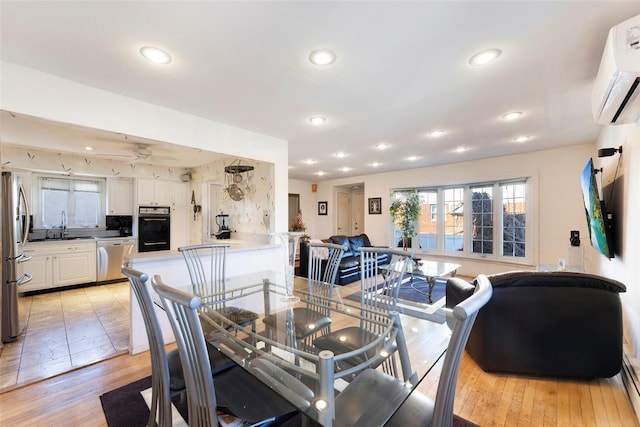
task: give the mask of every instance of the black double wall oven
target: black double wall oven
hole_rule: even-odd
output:
[[[166,250],[170,250],[170,207],[144,206],[140,206],[138,218],[138,252],[145,252]]]

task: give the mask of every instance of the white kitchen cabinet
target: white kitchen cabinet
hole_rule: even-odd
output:
[[[63,254],[57,254],[53,256],[52,266],[53,270],[53,287],[92,282],[96,282],[96,253],[95,246],[93,252],[76,247]]]
[[[133,215],[133,183],[131,179],[117,178],[110,178],[107,183],[108,188],[107,191],[108,196],[107,205],[107,211],[109,215]]]
[[[171,229],[170,233],[171,249],[176,250],[180,247],[189,245],[189,222],[191,217],[187,211],[188,207],[178,207],[176,208],[172,208],[171,215]]]
[[[189,189],[190,187],[188,183],[178,182],[171,182],[171,207],[186,207],[189,203]]]
[[[24,251],[33,257],[29,261],[19,264],[20,274],[26,272],[32,276],[32,280],[20,287],[19,290],[22,292],[44,289],[51,287],[53,282],[52,277],[52,258],[49,254],[38,255],[31,251]]]
[[[171,249],[175,250],[180,247],[185,246],[189,244],[189,224],[193,214],[192,206],[190,205],[189,194],[190,184],[181,182],[172,182],[170,187],[171,197]]]
[[[159,206],[169,206],[171,203],[171,194],[172,182],[164,180],[138,179],[137,184],[137,197],[138,205]]]
[[[32,275],[32,280],[21,287],[21,292],[54,288],[64,286],[96,282],[96,243],[92,241],[88,242],[66,241],[52,241],[50,242],[29,243],[25,248],[24,252],[32,256],[32,260],[19,264],[22,270]]]

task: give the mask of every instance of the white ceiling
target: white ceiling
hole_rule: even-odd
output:
[[[415,1],[352,1],[226,2],[216,1],[116,2],[108,1],[44,2],[0,1],[0,54],[3,61],[20,64],[84,84],[289,141],[289,178],[316,181],[396,170],[593,142],[602,129],[592,121],[590,105],[591,90],[609,27],[640,13],[640,1]],[[27,145],[37,138],[27,138],[32,120],[17,120],[2,113],[2,141]],[[165,48],[173,57],[172,64],[160,66],[145,61],[137,52],[144,44]],[[337,61],[330,67],[316,67],[307,60],[310,50],[329,47],[337,53]],[[485,67],[469,67],[468,60],[473,53],[493,47],[503,50],[497,61]],[[139,142],[135,137],[101,132],[98,138],[118,140],[127,155]],[[510,111],[524,111],[523,119],[507,123],[499,117]],[[311,126],[306,119],[315,113],[328,117],[324,126]],[[154,155],[173,157],[158,144],[149,146]],[[436,140],[425,134],[434,129],[445,129],[448,133]],[[534,137],[524,144],[511,141],[520,134]],[[381,141],[391,145],[384,153],[374,147]],[[99,150],[116,154],[116,147],[104,145]],[[339,150],[348,154],[341,160],[334,156]],[[309,166],[302,161],[310,158],[318,162]],[[457,147],[467,147],[466,153],[455,153]],[[62,132],[75,129],[62,125]]]

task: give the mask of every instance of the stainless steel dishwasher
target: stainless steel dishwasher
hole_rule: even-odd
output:
[[[96,238],[97,256],[97,282],[100,283],[118,281],[126,278],[120,271],[124,256],[129,254],[134,250],[136,243],[136,239],[132,237],[108,237],[106,238]]]

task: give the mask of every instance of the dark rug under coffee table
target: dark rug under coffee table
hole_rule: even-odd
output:
[[[404,314],[419,318],[435,321],[439,323],[444,323],[446,319],[444,315],[437,313],[429,313],[428,308],[428,296],[429,284],[424,280],[420,278],[413,278],[413,280],[405,278],[399,290],[398,298],[399,300],[399,311]],[[441,305],[440,300],[445,297],[446,287],[446,279],[436,279],[432,294],[433,306],[437,306]],[[360,300],[360,291],[347,296],[346,299],[359,302]]]

